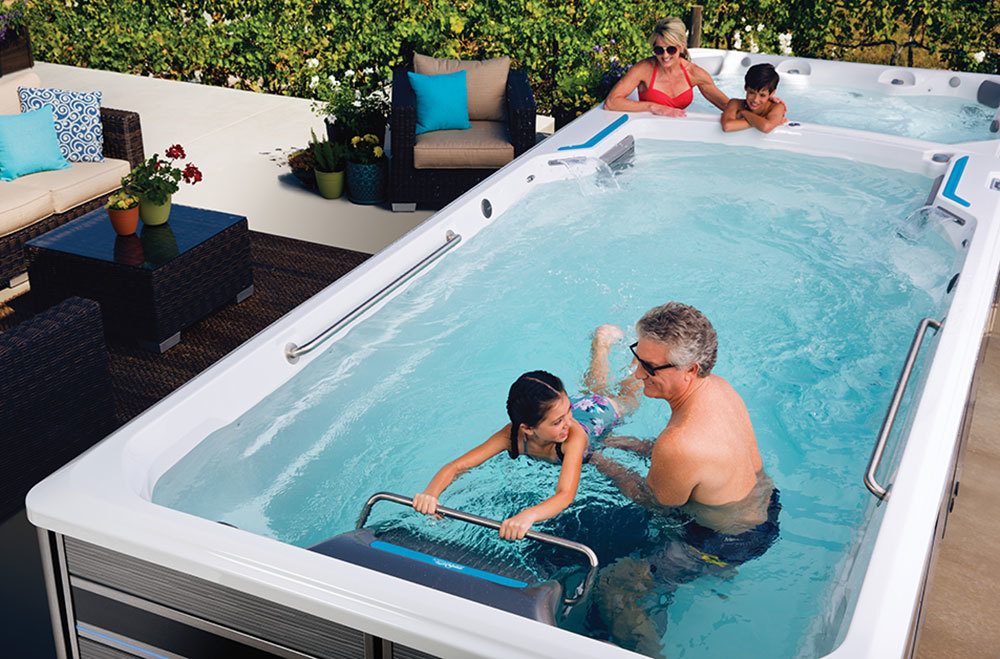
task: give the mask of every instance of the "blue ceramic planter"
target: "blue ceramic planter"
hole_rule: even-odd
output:
[[[347,179],[348,197],[354,204],[375,204],[384,201],[385,195],[385,174],[384,161],[378,163],[366,164],[347,162]]]

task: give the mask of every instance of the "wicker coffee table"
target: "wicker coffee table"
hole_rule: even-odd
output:
[[[145,349],[162,352],[178,344],[182,330],[232,301],[241,302],[253,293],[249,235],[246,217],[185,206],[173,205],[168,223],[160,226],[141,226],[137,234],[125,237],[116,236],[103,207],[27,242],[30,288],[39,306],[48,306],[74,294],[100,302],[106,331],[110,336],[138,342]]]

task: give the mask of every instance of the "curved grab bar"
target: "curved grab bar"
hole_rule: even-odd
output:
[[[908,354],[894,391],[892,399],[883,422],[864,477],[864,482],[866,486],[878,499],[883,500],[888,496],[888,490],[876,481],[876,472],[882,459],[887,441],[895,421],[905,389],[912,373],[921,345],[929,327],[939,330],[943,323],[932,318],[924,318],[919,325],[910,346]]]
[[[445,243],[439,247],[337,321],[314,338],[301,346],[291,343],[287,344],[285,348],[286,359],[291,363],[295,363],[299,357],[312,351],[331,337],[344,326],[352,321],[414,276],[461,241],[461,236],[448,229],[445,239]]]
[[[586,579],[572,598],[564,598],[563,603],[567,605],[573,605],[582,600],[593,584],[599,563],[596,553],[586,545],[541,532],[528,531],[525,538],[556,546],[581,553],[588,559],[589,569]],[[363,528],[375,503],[379,501],[389,501],[407,506],[412,506],[412,498],[388,492],[378,492],[370,497],[363,507],[356,524],[356,529]],[[497,530],[501,528],[501,523],[495,520],[438,505],[436,514],[461,521]]]

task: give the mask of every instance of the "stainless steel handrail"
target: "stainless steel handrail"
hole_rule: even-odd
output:
[[[922,343],[929,327],[939,330],[943,323],[932,318],[924,318],[919,325],[910,346],[908,354],[895,388],[892,399],[883,422],[864,477],[864,482],[867,488],[880,500],[884,500],[888,495],[888,489],[877,482],[876,473],[884,453],[886,443],[891,432],[899,409],[904,392],[912,373]]]
[[[441,256],[459,243],[462,239],[461,235],[448,230],[445,238],[446,242],[366,300],[310,341],[300,346],[290,343],[285,346],[285,355],[289,362],[295,363],[299,357],[312,351],[322,344],[347,324],[351,322]]]
[[[586,545],[541,532],[528,531],[525,538],[553,545],[583,554],[587,558],[589,565],[589,571],[583,583],[574,596],[563,600],[565,605],[572,605],[582,600],[593,584],[599,563],[596,553]],[[388,501],[412,507],[412,498],[388,492],[378,492],[370,497],[363,508],[356,524],[356,529],[363,528],[369,517],[372,507],[379,501]],[[501,528],[501,523],[495,520],[438,505],[436,512],[438,515],[497,530]]]

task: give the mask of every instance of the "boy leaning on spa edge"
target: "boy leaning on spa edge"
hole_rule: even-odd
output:
[[[786,122],[786,106],[781,100],[774,96],[780,76],[771,64],[761,63],[748,68],[745,77],[745,99],[731,98],[723,111],[721,122],[723,131],[730,132],[753,128],[768,134],[776,127]]]

